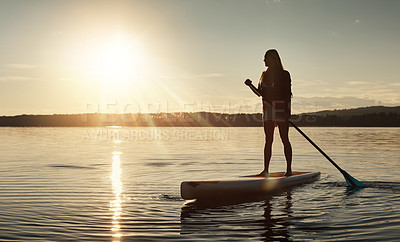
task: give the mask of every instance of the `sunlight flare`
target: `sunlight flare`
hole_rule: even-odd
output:
[[[108,40],[94,47],[89,59],[89,72],[90,76],[94,77],[97,82],[102,84],[105,90],[114,89],[124,90],[130,83],[136,86],[141,84],[143,82],[143,78],[146,68],[146,55],[143,49],[143,47],[139,40],[132,37],[126,34],[120,33],[116,33]]]

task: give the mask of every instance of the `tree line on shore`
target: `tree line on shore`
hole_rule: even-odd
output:
[[[176,112],[174,113],[143,113],[121,114],[87,113],[89,114],[64,114],[42,115],[30,115],[4,116],[0,117],[0,126],[17,127],[91,127],[114,126],[149,127],[257,127],[262,126],[262,113],[239,113],[235,114],[204,112]],[[349,127],[400,127],[400,107],[376,109],[376,107],[364,108],[366,111],[361,113],[359,109],[329,111],[292,115],[291,120],[299,126],[326,126]],[[377,110],[377,112],[371,112],[372,109]]]

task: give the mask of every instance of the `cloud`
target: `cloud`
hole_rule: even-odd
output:
[[[311,86],[320,85],[325,85],[329,84],[329,82],[320,80],[309,80],[295,79],[297,80],[293,80],[292,83],[293,84],[295,83],[296,86],[303,87],[307,87],[307,88]]]
[[[370,84],[369,82],[361,81],[349,81],[344,84],[346,84],[351,86],[356,85],[366,85]]]
[[[266,0],[265,2],[267,5],[271,3],[272,3],[276,4],[281,2],[281,0]]]
[[[361,107],[372,106],[377,105],[378,101],[368,98],[363,98],[351,96],[339,97],[317,97],[319,96],[313,97],[303,97],[295,97],[292,101],[292,113],[316,112],[318,111],[325,110],[340,109]]]
[[[185,75],[181,75],[183,76],[175,75],[163,74],[156,77],[161,79],[168,80],[193,80],[194,78],[193,76]]]
[[[5,66],[4,64],[5,68],[12,69],[32,69],[37,67],[35,65],[23,64],[5,64]]]
[[[22,76],[0,76],[0,82],[8,82],[29,81],[34,80],[36,79],[28,77]]]
[[[377,81],[373,82],[357,81],[349,81],[338,87],[333,90],[337,93],[342,95],[359,97],[364,98],[368,98],[380,101],[384,104],[391,105],[400,105],[399,101],[400,86],[397,82]]]
[[[380,81],[373,81],[356,80],[344,82],[327,82],[315,80],[294,80],[293,83],[292,90],[294,95],[293,100],[293,104],[297,106],[292,110],[296,113],[308,111],[317,111],[327,109],[335,109],[348,108],[377,105],[379,103],[386,106],[400,106],[400,83],[396,82]]]
[[[11,63],[9,64],[3,64],[4,69],[0,69],[0,82],[2,83],[21,82],[28,81],[37,80],[35,73],[37,70],[36,71],[37,66],[28,64],[23,64]]]
[[[205,73],[207,74],[202,74],[198,75],[198,77],[205,78],[211,78],[222,77],[225,75],[221,73]]]
[[[160,75],[159,78],[166,79],[184,80],[192,80],[200,78],[215,78],[224,77],[225,75],[221,73],[203,73],[205,74],[187,75]]]
[[[400,87],[400,83],[391,83],[386,85],[389,87]]]

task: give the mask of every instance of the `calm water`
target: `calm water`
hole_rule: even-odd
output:
[[[400,128],[301,128],[344,169],[359,180],[367,184],[367,188],[356,190],[347,189],[342,175],[292,128],[290,135],[294,151],[294,170],[301,171],[309,170],[322,172],[320,180],[265,199],[261,201],[219,206],[204,206],[194,203],[186,203],[180,197],[179,187],[182,180],[228,177],[252,174],[262,170],[263,128],[108,128],[0,128],[0,240],[30,240],[153,241],[201,240],[216,241],[267,241],[280,240],[307,241],[311,240],[326,241],[348,240],[357,241],[396,241],[400,236]],[[270,171],[283,171],[285,167],[282,148],[277,132]]]

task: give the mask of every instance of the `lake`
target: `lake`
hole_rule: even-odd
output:
[[[368,186],[361,189],[348,189],[343,176],[294,129],[290,128],[290,137],[293,148],[293,170],[298,171],[321,171],[321,178],[315,182],[294,188],[261,201],[210,206],[204,206],[191,202],[186,202],[180,198],[180,183],[185,180],[196,180],[247,175],[262,171],[264,136],[262,127],[230,128],[142,128],[116,127],[92,128],[8,128],[2,127],[0,133],[0,241],[19,240],[59,241],[66,240],[113,241],[306,241],[314,240],[321,241],[349,240],[354,241],[398,241],[400,234],[400,128],[329,128],[305,127],[301,129],[347,172]],[[270,171],[285,171],[283,148],[276,129]]]

